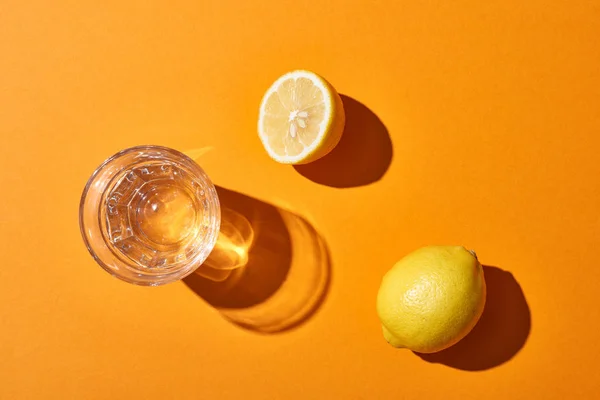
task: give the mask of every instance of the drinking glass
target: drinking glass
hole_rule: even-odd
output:
[[[204,262],[215,245],[219,232],[221,218],[219,200],[214,186],[200,166],[181,152],[165,147],[148,145],[128,148],[110,157],[96,169],[86,184],[81,199],[79,213],[80,228],[86,247],[99,265],[112,275],[132,284],[155,286],[177,281],[190,274]]]

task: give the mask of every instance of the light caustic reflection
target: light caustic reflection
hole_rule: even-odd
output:
[[[324,298],[328,288],[330,276],[329,258],[325,243],[310,223],[298,215],[233,191],[216,187],[221,202],[222,216],[221,230],[216,246],[204,264],[184,280],[187,285],[231,322],[249,329],[265,333],[274,333],[292,328],[307,320],[318,308]]]
[[[214,248],[203,265],[196,270],[196,274],[210,280],[218,282],[223,281],[228,278],[234,269],[245,267],[248,262],[248,253],[253,244],[254,238],[254,231],[248,219],[241,214],[231,209],[221,209],[222,218],[220,231]]]

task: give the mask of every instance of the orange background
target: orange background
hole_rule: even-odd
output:
[[[279,0],[251,1],[38,1],[4,0],[0,4],[0,194],[0,399],[218,399],[595,398],[600,380],[598,361],[600,198],[600,3],[596,1],[328,1]],[[263,333],[222,317],[229,298],[210,298],[194,280],[155,288],[135,287],[111,277],[95,264],[82,243],[78,225],[79,196],[89,175],[109,155],[136,144],[159,144],[185,151],[202,149],[199,162],[218,186],[234,191],[232,205],[303,217],[321,237],[329,253],[318,259],[328,281],[314,306],[297,325],[282,332]],[[483,320],[459,348],[423,359],[409,351],[392,349],[382,338],[374,304],[381,276],[404,254],[426,244],[462,244],[476,250],[486,269],[490,294]],[[280,74],[299,67],[323,74],[344,96],[348,114],[347,135],[333,155],[316,165],[298,168],[276,164],[267,157],[255,133],[260,96]],[[314,290],[308,283],[268,310],[277,318],[286,319],[285,299]],[[300,273],[316,266],[309,262],[294,266]],[[242,319],[245,311],[243,301],[233,305]],[[279,279],[269,291],[276,293],[285,280]],[[277,237],[270,237],[271,251],[277,252]],[[263,232],[273,233],[265,219]],[[302,255],[287,248],[290,258]]]

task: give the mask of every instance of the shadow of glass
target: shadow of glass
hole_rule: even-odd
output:
[[[382,178],[390,166],[393,155],[393,149],[391,139],[385,126],[379,118],[370,110],[366,106],[350,97],[341,95],[346,117],[344,132],[338,145],[328,154],[322,158],[311,163],[293,166],[297,172],[314,182],[328,186],[341,188],[363,186],[377,181]]]
[[[428,354],[415,353],[425,361],[443,364],[458,369],[470,371],[486,370],[500,365],[506,362],[516,355],[525,344],[531,329],[531,317],[530,310],[521,287],[510,272],[491,266],[483,266],[487,289],[486,304],[482,315],[478,323],[468,335],[455,345],[441,352]]]
[[[217,244],[203,265],[183,280],[187,286],[234,324],[260,333],[276,333],[294,328],[306,321],[313,315],[323,302],[327,293],[331,274],[329,256],[325,243],[312,225],[298,215],[225,188],[217,187],[222,211],[222,224]]]

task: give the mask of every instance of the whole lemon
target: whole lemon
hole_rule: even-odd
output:
[[[428,246],[417,250],[401,259],[384,276],[377,296],[377,310],[382,326],[384,338],[394,347],[404,348],[423,353],[433,353],[452,346],[468,334],[478,321],[484,309],[486,294],[486,288],[482,266],[474,253],[461,246]]]

